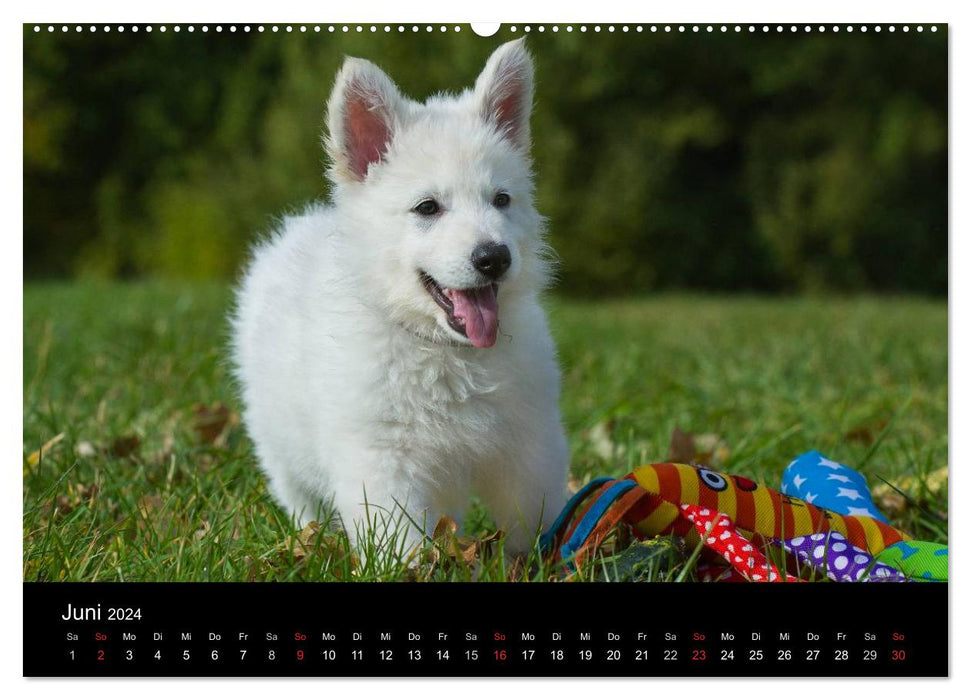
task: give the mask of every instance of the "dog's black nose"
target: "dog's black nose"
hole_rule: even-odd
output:
[[[505,244],[493,243],[485,243],[478,246],[473,250],[471,259],[475,268],[490,278],[496,280],[506,272],[511,263],[511,254],[509,248]]]

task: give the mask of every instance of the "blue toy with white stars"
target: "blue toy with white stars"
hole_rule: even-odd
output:
[[[861,473],[845,465],[827,458],[818,451],[810,451],[801,455],[791,462],[783,474],[781,492],[800,498],[810,504],[838,513],[853,516],[866,516],[874,518],[889,525],[889,520],[878,511],[871,498],[870,491],[865,478]]]

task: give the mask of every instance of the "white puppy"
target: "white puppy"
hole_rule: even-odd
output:
[[[275,498],[302,523],[315,519],[331,504],[352,536],[393,523],[412,526],[398,542],[412,547],[443,513],[460,522],[472,494],[478,494],[507,536],[506,551],[521,552],[532,546],[536,534],[554,519],[565,500],[568,451],[558,412],[559,378],[554,347],[538,297],[550,277],[541,218],[533,207],[529,122],[533,93],[533,67],[521,40],[501,45],[490,57],[474,88],[459,95],[436,95],[422,104],[404,97],[385,73],[368,61],[347,57],[329,99],[327,148],[333,201],[283,220],[275,236],[258,246],[239,290],[234,321],[234,358],[245,404],[245,421]]]

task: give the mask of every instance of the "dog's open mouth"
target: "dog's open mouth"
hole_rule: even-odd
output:
[[[453,289],[442,287],[431,276],[424,272],[420,272],[420,280],[432,298],[445,312],[448,325],[458,333],[468,338],[472,345],[479,348],[486,348],[494,345],[498,334],[498,285],[494,282],[481,287],[466,289]]]

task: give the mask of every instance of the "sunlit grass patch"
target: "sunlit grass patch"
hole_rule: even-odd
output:
[[[347,535],[334,527],[297,528],[270,500],[239,418],[239,405],[225,358],[229,290],[223,285],[107,284],[28,285],[24,303],[24,579],[153,581],[544,580],[564,577],[563,567],[551,567],[535,553],[522,560],[507,556],[486,512],[472,504],[464,533],[438,532],[419,553],[389,554],[390,548],[364,538],[363,558],[351,548]],[[604,475],[621,476],[642,462],[661,461],[688,443],[700,459],[723,471],[740,473],[777,488],[785,465],[800,453],[813,448],[864,472],[879,504],[898,526],[920,539],[947,542],[947,310],[944,302],[909,299],[784,299],[666,296],[608,303],[554,300],[548,305],[563,369],[563,415],[572,450],[573,485]],[[578,578],[602,580],[691,580],[690,553],[669,542],[636,545],[622,541],[602,553]]]

